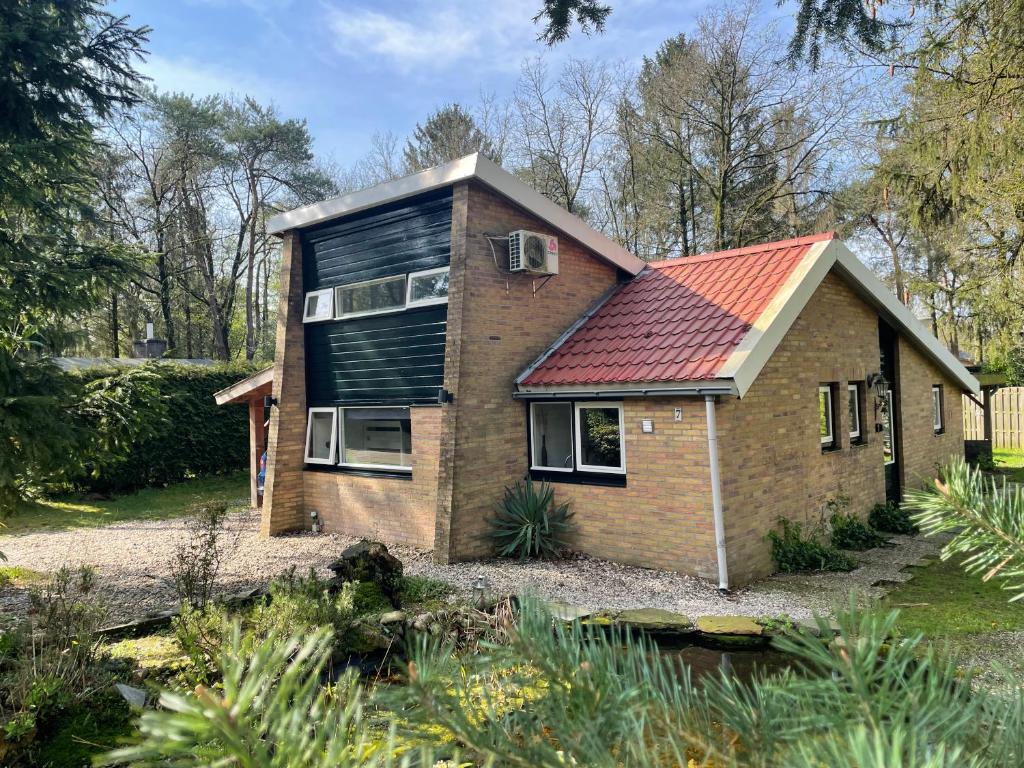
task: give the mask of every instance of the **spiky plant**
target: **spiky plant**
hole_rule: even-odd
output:
[[[103,758],[102,765],[120,764],[174,766],[242,766],[246,768],[363,768],[392,765],[393,744],[387,734],[373,733],[363,721],[361,688],[349,677],[337,688],[325,686],[324,673],[331,656],[332,634],[328,627],[287,639],[271,635],[248,655],[242,653],[242,635],[237,622],[219,664],[224,677],[221,690],[198,686],[189,694],[162,692],[159,709],[145,711],[139,722],[141,743],[116,750]]]
[[[1024,494],[1018,484],[1011,485],[988,478],[978,469],[972,469],[961,459],[953,462],[943,470],[943,479],[936,479],[933,489],[907,492],[904,505],[911,511],[914,520],[927,535],[950,531],[955,534],[941,552],[942,559],[962,558],[961,564],[968,573],[979,574],[984,581],[996,578],[1002,581],[1005,588],[1013,593],[1011,600],[1024,599]]]
[[[498,555],[503,557],[516,556],[522,559],[530,557],[557,557],[566,546],[572,527],[572,514],[566,501],[555,505],[553,488],[546,481],[536,485],[528,478],[510,487],[506,487],[504,496],[492,521],[491,534],[495,541]]]

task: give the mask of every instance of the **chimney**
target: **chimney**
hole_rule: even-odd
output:
[[[137,358],[161,358],[167,350],[167,341],[154,337],[154,324],[151,322],[146,322],[146,338],[143,340],[137,340],[133,342],[133,356]]]

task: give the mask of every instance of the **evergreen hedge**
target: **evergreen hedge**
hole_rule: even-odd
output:
[[[141,366],[149,374],[146,398],[132,406],[143,420],[151,413],[153,421],[147,424],[136,442],[111,451],[109,446],[93,451],[87,446],[75,462],[81,469],[74,478],[74,484],[93,492],[127,492],[149,486],[162,485],[190,477],[236,471],[248,467],[248,409],[241,405],[217,406],[214,394],[256,371],[252,366],[218,364],[210,366],[185,365],[171,361],[156,361]],[[92,368],[67,374],[85,388],[136,375],[139,368]],[[98,397],[97,413],[89,416],[99,424],[104,420],[105,399]],[[111,401],[110,408],[112,415],[117,405]]]

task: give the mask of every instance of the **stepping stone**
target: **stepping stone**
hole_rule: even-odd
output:
[[[626,624],[640,629],[664,631],[668,630],[677,631],[687,631],[693,629],[693,624],[687,616],[658,608],[644,608],[623,611],[617,614],[615,618],[617,624]]]
[[[570,622],[588,618],[593,615],[593,611],[584,607],[563,602],[549,602],[547,606],[553,617],[562,621]]]
[[[697,619],[696,624],[697,629],[704,634],[715,635],[761,636],[763,632],[763,627],[755,622],[752,618],[744,616],[702,616]]]

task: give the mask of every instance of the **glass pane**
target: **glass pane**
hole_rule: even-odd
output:
[[[308,457],[313,459],[332,460],[331,449],[332,435],[335,413],[331,412],[312,412],[310,416],[311,422],[309,452]]]
[[[532,465],[536,467],[545,467],[559,469],[573,469],[572,433],[571,429],[572,407],[570,403],[546,403],[532,405],[533,418],[532,433]]]
[[[307,297],[306,317],[313,317],[317,316],[320,296],[315,294],[313,294]]]
[[[580,409],[581,451],[580,464],[589,466],[618,468],[622,466],[618,408],[584,407]]]
[[[411,422],[408,408],[352,408],[343,410],[343,435],[342,464],[381,465],[395,467],[411,467]]]
[[[832,441],[832,421],[831,394],[828,389],[819,389],[819,424],[821,443],[827,443]]]
[[[892,393],[891,390],[887,392],[882,404],[883,438],[883,456],[885,464],[890,464],[894,462],[893,441],[892,402]]]
[[[410,277],[409,299],[410,303],[443,299],[448,296],[449,271],[446,271],[440,273]]]
[[[855,386],[848,389],[849,430],[851,435],[859,435],[860,431],[859,406],[859,389]]]
[[[370,312],[404,307],[405,276],[385,281],[338,288],[339,304],[343,315],[355,313]]]
[[[932,389],[933,403],[933,424],[936,429],[940,429],[942,424],[941,403],[941,397],[939,389]]]

